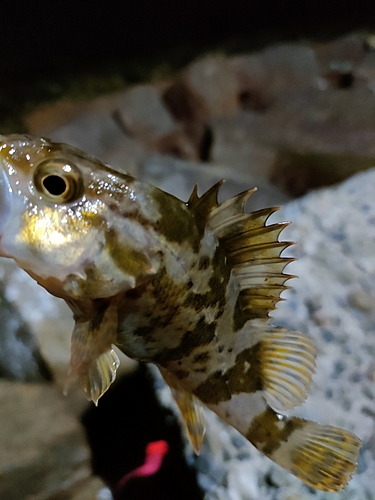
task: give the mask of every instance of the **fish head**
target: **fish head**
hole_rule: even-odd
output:
[[[117,172],[75,148],[44,139],[23,135],[0,136],[0,255],[11,258],[51,293],[67,300],[87,300],[110,297],[135,287],[146,277],[156,272],[158,257],[144,227],[134,222],[137,218],[139,202],[134,190],[135,179],[127,174]]]

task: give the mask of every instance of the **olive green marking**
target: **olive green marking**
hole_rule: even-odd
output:
[[[206,367],[201,367],[199,368],[195,368],[192,370],[196,373],[206,373],[207,369]]]
[[[150,264],[143,252],[127,247],[124,243],[120,243],[116,231],[111,229],[105,233],[106,247],[117,267],[126,274],[137,277],[147,273],[150,269]]]
[[[123,210],[120,208],[122,207],[117,204],[113,203],[109,203],[108,206],[109,210],[115,214],[130,220],[133,220],[137,222],[143,227],[155,227],[153,223],[139,212],[138,211],[130,212],[127,210]]]
[[[163,267],[157,274],[154,278],[152,282],[153,286],[153,294],[159,307],[162,306],[166,306],[167,309],[175,311],[180,305],[182,297],[185,293],[185,285],[176,284],[174,280],[170,277],[166,269]]]
[[[176,378],[182,379],[187,378],[189,374],[190,373],[186,370],[178,370],[175,372],[173,373],[178,377]]]
[[[198,264],[198,270],[204,270],[208,269],[209,266],[211,261],[209,256],[203,255],[205,256],[200,257]]]
[[[169,241],[181,244],[188,241],[196,253],[199,249],[202,235],[199,232],[194,218],[182,201],[156,188],[153,190],[153,199],[157,202],[160,218],[154,226]]]
[[[305,420],[296,417],[288,418],[282,417],[280,420],[280,416],[270,408],[268,408],[255,418],[245,436],[248,440],[262,451],[265,455],[270,456],[280,447],[283,442],[287,441],[290,435],[296,430],[302,427],[306,424]],[[285,425],[280,426],[281,422]]]
[[[243,393],[252,393],[262,389],[261,370],[261,343],[259,342],[250,348],[245,349],[236,356],[235,364],[225,372],[228,380],[227,384],[232,395]]]
[[[139,327],[135,330],[134,331],[134,335],[142,338],[149,342],[153,341],[156,328],[159,326],[160,320],[160,316],[154,318],[152,318],[149,323],[149,324],[145,326]]]
[[[195,392],[196,396],[207,404],[217,404],[223,401],[230,399],[232,395],[243,393],[253,393],[262,388],[261,379],[260,350],[260,342],[252,347],[244,350],[237,355],[234,365],[219,376],[217,372],[210,376],[206,381],[199,385]]]
[[[95,300],[95,305],[98,305],[98,312],[90,322],[90,326],[89,331],[94,332],[99,330],[104,317],[104,315],[108,306],[108,302],[100,300]]]
[[[233,315],[233,331],[236,332],[242,329],[245,324],[248,320],[249,319],[247,315],[246,315],[242,306],[243,305],[241,299],[241,293],[240,293],[237,299],[234,310]]]
[[[197,387],[194,391],[195,396],[199,398],[203,402],[206,404],[218,404],[223,401],[231,400],[231,393],[229,388],[227,384],[227,376],[220,371],[217,371],[212,375],[204,382]]]
[[[209,291],[203,294],[193,292],[189,292],[184,301],[183,306],[188,307],[193,307],[195,311],[199,312],[208,307],[218,307],[217,317],[220,317],[226,304],[226,292],[227,286],[230,276],[230,270],[226,265],[225,256],[220,247],[217,247],[211,262],[212,266],[212,274],[208,281]]]
[[[164,366],[169,362],[178,360],[188,356],[193,352],[196,347],[198,347],[210,344],[215,337],[216,324],[215,322],[208,324],[205,319],[203,315],[198,321],[194,329],[187,331],[182,338],[179,347],[165,349],[154,357],[153,360],[163,366]]]
[[[233,327],[234,333],[244,327],[246,322],[252,319],[269,318],[269,312],[276,308],[276,303],[283,299],[279,297],[260,296],[248,293],[248,290],[242,290],[238,296],[233,315]]]
[[[199,353],[193,357],[193,363],[198,363],[207,362],[210,358],[210,352],[207,351]]]
[[[157,329],[163,329],[170,323],[175,315],[177,310],[180,306],[181,296],[185,293],[183,285],[177,285],[168,274],[165,268],[162,268],[153,278],[151,282],[147,284],[147,289],[143,286],[137,288],[132,292],[127,292],[127,297],[134,300],[139,300],[142,304],[142,300],[146,294],[154,305],[152,309],[144,311],[142,314],[148,321],[147,325],[144,325],[135,329],[134,335],[142,337],[148,341],[154,341],[154,335]],[[137,293],[139,288],[141,293]]]

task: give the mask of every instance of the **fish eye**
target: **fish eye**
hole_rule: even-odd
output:
[[[64,194],[67,189],[67,184],[64,178],[57,175],[49,175],[45,177],[44,177],[42,181],[44,188],[50,195],[55,196],[60,196]]]
[[[83,182],[82,177],[78,169],[72,164],[60,159],[54,160],[47,160],[39,164],[36,168],[34,174],[34,185],[37,191],[48,201],[62,204],[74,201],[82,196],[83,192]]]

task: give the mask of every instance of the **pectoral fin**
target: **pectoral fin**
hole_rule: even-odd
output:
[[[119,360],[111,345],[116,341],[117,329],[117,307],[110,305],[98,312],[98,314],[91,320],[83,322],[77,321],[72,334],[71,353],[69,382],[73,379],[77,379],[89,400],[91,400],[97,405],[98,401],[114,381],[116,376],[116,372],[119,365]]]
[[[316,350],[310,338],[302,333],[292,331],[282,328],[276,328],[268,327],[270,334],[265,337],[259,346],[260,365],[262,384],[264,395],[267,401],[272,407],[278,411],[284,411],[289,410],[305,402],[315,368],[315,364]]]
[[[184,423],[187,435],[193,447],[196,454],[199,454],[206,429],[206,424],[203,406],[196,397],[182,387],[178,379],[172,374],[166,370],[159,368],[165,381],[169,386],[176,403],[181,413]]]
[[[97,405],[100,398],[108,389],[114,381],[116,377],[116,373],[120,363],[118,356],[112,348],[106,352],[100,355],[92,364],[87,372],[80,375],[79,377],[79,381],[88,399],[93,401],[97,407]]]

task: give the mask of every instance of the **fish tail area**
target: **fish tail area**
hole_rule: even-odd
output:
[[[268,408],[254,420],[245,437],[262,452],[277,464],[296,476],[305,483],[314,488],[326,491],[336,492],[345,487],[355,471],[361,442],[355,435],[343,429],[295,417],[290,418],[279,415],[270,408]]]
[[[245,327],[237,341],[236,348],[237,354],[233,357],[232,364],[224,371],[217,370],[194,390],[194,394],[225,421],[237,429],[260,451],[276,463],[312,487],[327,491],[338,491],[346,485],[355,470],[361,440],[345,430],[294,417],[288,417],[278,414],[300,404],[305,400],[315,366],[315,349],[310,339],[301,333],[273,327],[261,322],[253,322],[251,326]]]

